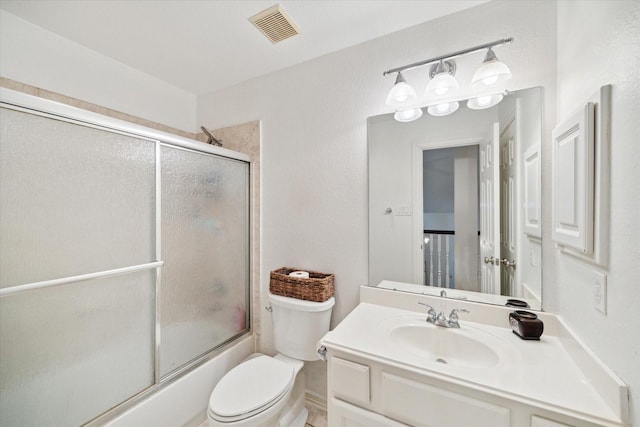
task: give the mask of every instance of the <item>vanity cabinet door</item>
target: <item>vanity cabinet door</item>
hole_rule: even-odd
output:
[[[369,366],[343,359],[336,357],[332,357],[330,361],[330,374],[333,394],[337,397],[358,405],[368,407],[370,403],[370,370]]]
[[[573,427],[567,424],[561,423],[544,418],[539,417],[534,415],[532,415],[531,420],[531,427]]]
[[[394,375],[383,371],[382,378],[381,413],[389,417],[416,427],[459,427],[463,426],[484,427],[510,427],[510,409],[449,391],[430,385]]]
[[[349,404],[338,399],[331,398],[331,410],[329,413],[328,425],[334,427],[406,427],[407,425],[389,419],[385,417]]]

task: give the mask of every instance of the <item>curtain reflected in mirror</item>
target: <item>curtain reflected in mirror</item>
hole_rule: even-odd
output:
[[[540,152],[541,148],[541,87],[509,93],[500,104],[486,110],[472,110],[462,105],[456,113],[445,117],[424,116],[414,122],[402,123],[395,121],[392,114],[371,117],[368,122],[369,178],[369,284],[392,289],[500,304],[516,299],[534,308],[541,308]]]

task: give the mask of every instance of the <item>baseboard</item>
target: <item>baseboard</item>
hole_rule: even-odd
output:
[[[327,402],[326,398],[315,393],[306,390],[305,395],[305,400],[306,404],[312,405],[326,412],[327,408]]]

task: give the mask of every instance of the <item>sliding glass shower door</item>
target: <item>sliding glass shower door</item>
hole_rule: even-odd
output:
[[[63,426],[84,424],[137,395],[150,390],[217,347],[248,330],[249,288],[249,226],[248,163],[162,143],[138,135],[18,108],[2,106],[0,116],[0,426],[29,425]]]
[[[160,153],[160,161],[162,173],[162,258],[165,264],[162,269],[160,301],[161,346],[160,351],[160,374],[164,376],[215,346],[230,339],[247,328],[246,311],[248,297],[248,259],[249,255],[248,236],[248,166],[246,162],[233,161],[208,154],[162,145]]]

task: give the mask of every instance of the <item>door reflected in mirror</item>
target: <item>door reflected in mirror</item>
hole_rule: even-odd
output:
[[[501,304],[515,298],[527,302],[531,308],[541,309],[541,262],[540,193],[541,112],[542,88],[534,88],[510,93],[500,104],[486,110],[472,110],[463,106],[453,115],[442,117],[424,116],[412,123],[395,122],[392,114],[370,117],[368,123],[369,177],[369,283],[373,286]]]

